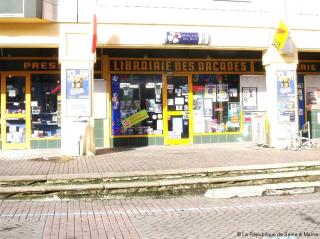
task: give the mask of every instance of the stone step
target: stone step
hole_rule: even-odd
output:
[[[0,197],[5,198],[29,198],[55,196],[62,198],[79,197],[107,197],[130,196],[157,195],[203,194],[209,189],[218,190],[220,189],[223,195],[224,190],[235,190],[235,196],[243,194],[251,195],[248,190],[263,191],[258,195],[268,195],[274,191],[271,190],[278,190],[277,194],[281,189],[285,190],[287,188],[260,188],[264,185],[280,185],[296,183],[316,183],[320,181],[320,171],[318,167],[304,166],[302,171],[302,167],[291,167],[267,169],[222,171],[218,172],[208,171],[178,172],[154,173],[130,173],[114,175],[111,177],[97,178],[92,175],[92,178],[74,178],[62,179],[61,177],[56,179],[47,179],[39,177],[23,181],[23,177],[16,181],[12,180],[12,178],[2,179],[0,189]],[[314,191],[319,186],[314,185]],[[217,195],[217,190],[211,195]]]

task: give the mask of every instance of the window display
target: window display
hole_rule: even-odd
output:
[[[17,114],[21,113],[24,114],[25,112],[25,99],[26,91],[25,93],[26,87],[26,78],[23,76],[13,76],[9,75],[11,76],[6,77],[6,113],[9,114]]]
[[[157,134],[162,134],[163,127],[162,112],[162,75],[132,75],[122,74],[120,75],[112,75],[112,130],[113,135],[134,135]],[[146,117],[141,117],[141,120],[135,120],[133,125],[130,127],[125,127],[121,124],[124,122],[130,117],[136,114],[139,116],[139,112],[141,112],[145,109],[148,114],[148,118],[144,119]]]
[[[60,97],[60,79],[58,75],[42,75],[32,75],[31,82],[31,103],[32,125],[32,138],[38,138],[54,136],[60,136],[60,127],[59,122],[61,117],[60,116],[58,100]]]
[[[224,132],[238,132],[240,129],[240,115],[239,92],[239,75],[234,75],[202,74],[200,75],[193,75],[193,101],[194,123],[194,132],[197,133]]]

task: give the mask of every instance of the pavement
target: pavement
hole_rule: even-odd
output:
[[[137,239],[254,239],[320,239],[320,193],[301,195],[222,199],[210,199],[199,196],[160,198],[136,198],[95,200],[87,199],[65,200],[1,201],[0,208],[0,238],[16,239],[25,238],[43,239],[81,238]]]
[[[291,150],[281,150],[272,148],[258,147],[248,143],[230,143],[228,144],[209,144],[193,145],[171,146],[153,146],[134,148],[127,148],[101,149],[97,150],[97,155],[84,157],[63,157],[58,149],[32,150],[4,150],[0,151],[0,179],[17,178],[21,178],[25,177],[29,178],[54,177],[55,179],[82,178],[91,178],[108,176],[115,174],[118,176],[134,173],[147,173],[158,174],[167,172],[176,173],[188,172],[200,170],[211,170],[211,171],[228,168],[229,170],[243,168],[279,167],[301,165],[320,165],[320,149],[304,150],[297,151]]]

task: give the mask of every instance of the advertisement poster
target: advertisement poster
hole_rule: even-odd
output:
[[[89,82],[90,78],[89,73],[89,69],[67,69],[66,72],[67,76],[66,81],[67,93],[66,98],[69,99],[85,99],[89,98],[89,90],[90,92],[89,86]]]
[[[228,105],[228,127],[235,128],[241,127],[240,126],[240,104],[237,102],[229,102]]]
[[[75,117],[84,116],[91,116],[91,101],[90,86],[91,82],[89,69],[66,69],[66,102],[67,116],[77,116]]]
[[[257,110],[257,87],[242,87],[242,109],[245,110]]]
[[[228,85],[224,84],[218,84],[217,89],[217,101],[220,102],[224,102],[229,101]]]
[[[121,123],[125,129],[129,128],[136,124],[137,124],[142,121],[148,118],[149,116],[146,110],[142,110],[136,113],[137,114],[132,115],[129,117],[121,121]]]
[[[204,116],[207,117],[212,117],[213,113],[213,108],[212,99],[210,98],[205,98],[204,101]]]
[[[294,76],[294,71],[277,71],[277,89],[278,103],[278,107],[279,123],[286,123],[295,122],[295,118],[296,104],[295,100],[296,94]]]
[[[120,95],[120,80],[118,75],[112,75],[112,81],[111,85],[112,91],[111,102],[112,114],[112,135],[121,135],[121,118],[120,103],[119,99]]]

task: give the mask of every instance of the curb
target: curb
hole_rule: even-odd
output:
[[[204,196],[208,198],[217,199],[222,199],[238,197],[243,197],[264,196],[270,196],[289,195],[307,193],[314,193],[318,191],[318,187],[320,187],[320,180],[315,182],[301,182],[285,183],[271,184],[267,184],[256,186],[231,187],[215,189],[208,189]]]
[[[34,181],[61,180],[101,179],[104,178],[133,177],[138,176],[155,176],[164,175],[185,174],[210,173],[228,171],[254,170],[279,169],[283,169],[288,168],[288,169],[296,167],[305,167],[320,166],[320,161],[303,161],[301,162],[287,163],[271,164],[273,163],[267,164],[246,165],[236,166],[218,167],[204,168],[196,168],[159,170],[145,171],[118,172],[94,173],[72,174],[58,174],[36,175],[28,175],[6,176],[0,176],[0,182]]]

